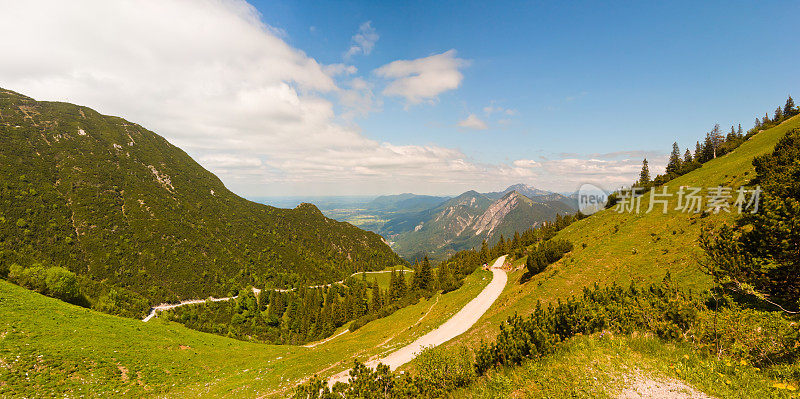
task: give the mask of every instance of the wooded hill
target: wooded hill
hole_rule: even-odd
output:
[[[376,234],[324,217],[316,207],[305,203],[290,211],[251,202],[231,193],[219,179],[165,139],[139,125],[117,117],[102,115],[86,107],[56,102],[40,102],[11,91],[0,89],[0,276],[5,277],[13,266],[26,268],[41,263],[43,268],[59,266],[76,273],[83,293],[94,308],[116,314],[139,315],[158,302],[228,295],[250,285],[263,288],[296,286],[340,280],[356,271],[381,269],[404,263]]]

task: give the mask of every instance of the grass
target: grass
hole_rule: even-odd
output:
[[[440,294],[398,311],[393,315],[370,323],[353,333],[348,333],[313,348],[255,344],[199,332],[158,319],[146,323],[136,320],[107,315],[64,303],[0,280],[0,384],[0,396],[183,397],[234,397],[267,395],[280,396],[304,378],[316,373],[332,375],[349,367],[354,357],[362,360],[381,355],[408,343],[438,326],[478,294],[491,279],[491,273],[479,270],[466,278],[463,288],[444,295]]]
[[[566,342],[551,355],[528,361],[517,367],[510,367],[490,372],[488,376],[466,388],[452,393],[453,398],[467,398],[546,397],[551,398],[616,398],[622,390],[631,386],[638,376],[659,382],[680,380],[688,383],[692,388],[712,396],[722,398],[798,398],[797,391],[773,387],[776,382],[766,378],[753,366],[728,359],[719,359],[700,356],[687,344],[666,343],[657,338],[646,336],[605,336],[580,336]]]
[[[380,273],[370,272],[366,272],[366,280],[371,282],[376,281],[381,289],[386,290],[390,287],[390,281],[391,273],[386,272]],[[393,269],[397,271],[398,273],[403,270],[408,284],[413,277],[414,270],[403,266],[398,266],[395,268],[388,268],[383,271],[390,271]],[[354,278],[361,279],[363,273],[357,273],[353,275]]]
[[[722,213],[704,216],[673,211],[677,200],[673,198],[668,213],[618,213],[613,209],[605,210],[574,223],[558,233],[555,239],[566,239],[573,242],[575,249],[553,265],[524,283],[520,282],[524,269],[524,259],[516,260],[513,266],[520,269],[509,274],[509,283],[498,300],[474,327],[447,345],[464,344],[473,346],[482,340],[493,339],[501,322],[515,313],[525,315],[531,313],[537,302],[547,303],[581,293],[582,289],[595,283],[606,285],[614,283],[627,286],[632,282],[642,285],[660,281],[668,271],[685,289],[702,290],[710,287],[710,279],[699,270],[698,261],[703,256],[698,241],[702,225],[714,226],[735,220],[736,213]],[[795,116],[782,124],[757,134],[730,153],[708,162],[701,167],[668,183],[669,191],[674,193],[679,186],[710,187],[719,185],[737,187],[748,182],[755,175],[752,161],[754,157],[771,152],[779,139],[790,129],[800,127],[800,116]],[[641,201],[646,210],[650,195],[646,194]]]

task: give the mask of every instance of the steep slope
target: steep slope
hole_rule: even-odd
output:
[[[133,292],[152,304],[167,300],[220,296],[250,285],[263,287],[338,280],[358,270],[377,270],[402,262],[382,240],[380,236],[325,217],[315,206],[305,203],[292,210],[275,208],[247,201],[227,190],[219,179],[157,134],[117,117],[104,116],[88,108],[64,103],[42,102],[0,88],[0,276],[14,263],[26,266],[39,262],[67,268],[90,280],[91,289],[113,303],[115,294]]]
[[[3,305],[0,323],[0,397],[141,397],[220,398],[286,397],[292,387],[312,374],[331,375],[350,367],[354,358],[362,359],[385,354],[395,348],[406,345],[439,326],[482,291],[492,278],[490,272],[479,269],[465,279],[463,287],[446,294],[440,294],[403,308],[388,317],[374,321],[361,328],[310,348],[290,345],[268,345],[241,341],[196,331],[159,318],[147,323],[136,320],[104,314],[72,305],[0,280],[0,301]]]
[[[475,235],[489,237],[491,243],[496,242],[501,235],[507,238],[512,238],[515,232],[521,232],[536,226],[543,222],[553,220],[558,214],[562,215],[574,213],[574,209],[557,198],[549,200],[535,200],[515,191],[511,191],[493,204],[478,220],[473,227]],[[557,193],[552,195],[562,197]]]
[[[545,303],[579,294],[583,288],[597,283],[601,286],[614,283],[625,286],[631,283],[646,284],[660,281],[668,271],[683,288],[696,290],[710,287],[710,278],[700,271],[698,263],[703,254],[697,243],[702,226],[714,226],[733,221],[737,213],[701,214],[685,213],[674,210],[674,199],[667,213],[619,213],[613,208],[599,212],[587,218],[574,223],[558,233],[555,238],[572,241],[575,249],[559,261],[528,281],[521,281],[525,258],[515,261],[513,265],[518,270],[510,274],[508,287],[496,304],[475,327],[452,343],[475,343],[481,340],[494,338],[499,324],[513,314],[528,315],[539,300]],[[780,125],[758,133],[732,152],[703,164],[700,168],[667,183],[671,193],[680,186],[699,187],[722,186],[736,188],[749,182],[755,174],[752,161],[755,157],[772,151],[777,141],[791,129],[800,127],[800,116],[795,116]],[[645,210],[651,196],[646,193],[641,199]]]
[[[392,227],[404,232],[390,237],[397,252],[404,256],[414,258],[424,253],[436,260],[443,259],[457,251],[480,246],[484,239],[495,242],[502,236],[509,238],[516,232],[521,232],[542,222],[554,219],[556,215],[574,212],[572,208],[558,200],[537,202],[515,191],[511,191],[495,201],[485,195],[473,191],[469,191],[433,209],[403,218],[399,218],[389,222]]]

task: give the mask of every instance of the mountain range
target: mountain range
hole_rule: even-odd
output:
[[[378,231],[392,243],[392,248],[404,258],[413,259],[426,255],[435,260],[441,260],[457,251],[480,246],[483,240],[493,243],[498,241],[501,236],[509,238],[516,232],[521,232],[532,227],[554,219],[559,214],[563,215],[576,212],[577,208],[576,202],[560,194],[534,188],[523,184],[516,184],[501,192],[481,193],[471,190],[451,199],[446,200],[430,208],[417,212],[411,212],[388,220]],[[407,198],[403,201],[409,201],[413,198]]]

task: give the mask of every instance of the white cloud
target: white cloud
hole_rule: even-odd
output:
[[[477,130],[484,130],[488,128],[487,124],[479,118],[474,114],[470,114],[467,118],[461,121],[456,124],[460,127]]]
[[[330,76],[334,77],[342,75],[352,75],[357,72],[357,68],[354,66],[341,63],[335,64],[330,64],[323,67],[324,72]]]
[[[419,186],[419,181],[454,181],[479,168],[458,151],[434,146],[397,146],[368,139],[355,127],[341,125],[330,97],[338,98],[346,113],[363,114],[376,106],[370,83],[357,77],[338,85],[333,77],[355,73],[355,67],[344,65],[324,66],[288,44],[278,35],[286,35],[262,23],[255,8],[241,0],[112,1],[99,0],[61,1],[5,2],[0,17],[0,46],[3,50],[3,60],[0,64],[0,86],[43,100],[61,100],[92,107],[105,114],[119,115],[155,131],[184,149],[224,180],[235,191],[246,194],[286,193],[291,191],[329,193],[378,192]],[[356,41],[369,52],[370,34]]]
[[[377,69],[374,73],[391,81],[383,91],[383,95],[403,97],[409,104],[417,104],[423,101],[434,101],[438,95],[446,91],[458,88],[463,80],[463,76],[460,70],[468,65],[468,61],[456,57],[456,50],[449,50],[443,53],[412,60],[400,60],[392,62]]]
[[[493,188],[487,185],[518,182],[523,179],[559,183],[559,176],[549,176],[547,170],[591,170],[591,167],[539,161],[542,167],[530,167],[529,163],[489,165],[476,162],[458,150],[432,145],[397,145],[368,139],[357,127],[342,125],[339,118],[366,113],[381,105],[370,82],[355,76],[356,68],[344,64],[324,65],[284,42],[285,34],[261,22],[257,10],[242,0],[72,0],[32,1],[4,2],[0,20],[0,48],[4,49],[0,70],[0,86],[43,100],[66,101],[92,107],[105,114],[118,115],[151,129],[184,149],[239,193],[252,195],[277,194],[344,194],[410,191],[436,193]],[[457,88],[463,78],[459,70],[467,64],[452,51],[412,61],[397,61],[380,68],[378,75],[392,80],[384,93],[405,97],[410,103],[434,100],[439,93]],[[624,171],[634,178],[639,168],[627,165]],[[337,114],[337,104],[343,108],[343,114]]]
[[[357,54],[369,55],[370,54],[379,38],[379,36],[376,31],[371,25],[371,21],[367,21],[360,25],[358,33],[353,36],[351,40],[352,42],[351,46],[345,54],[344,56],[346,60]]]

